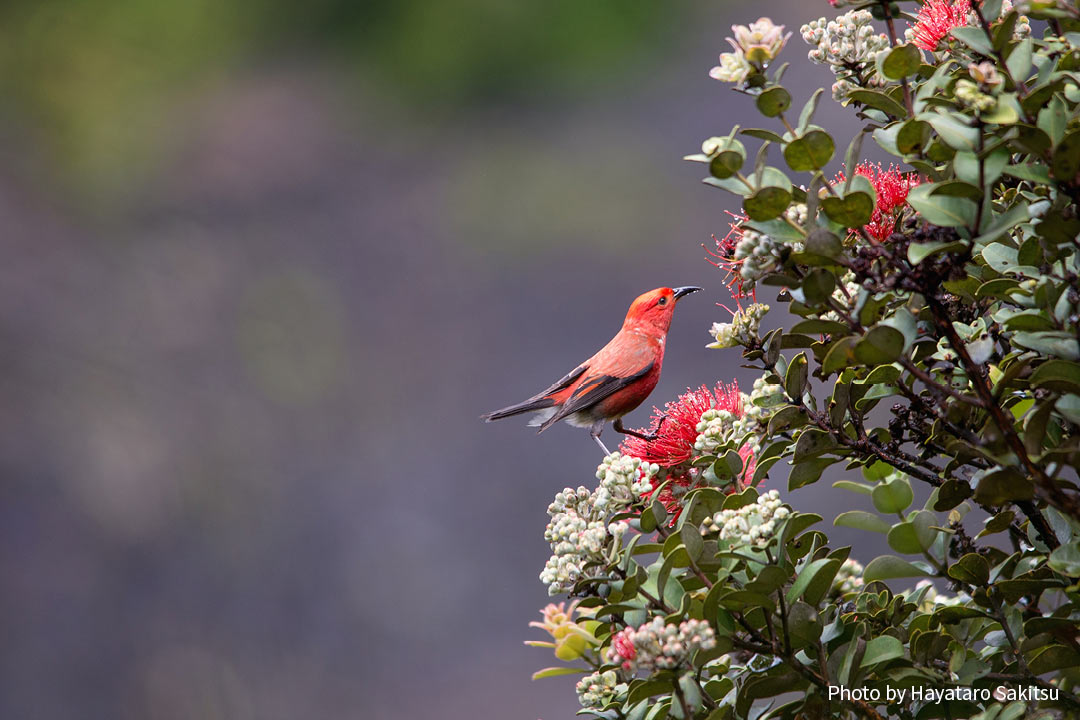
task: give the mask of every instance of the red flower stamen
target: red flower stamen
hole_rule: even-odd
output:
[[[703,385],[696,390],[688,390],[674,401],[667,403],[663,412],[654,407],[653,424],[656,439],[649,440],[627,435],[620,447],[622,454],[640,458],[643,462],[659,464],[664,470],[651,479],[652,489],[642,494],[649,498],[662,484],[667,483],[657,497],[675,520],[681,511],[681,495],[696,482],[690,463],[694,456],[694,445],[698,435],[697,427],[703,413],[711,409],[725,410],[740,418],[743,413],[742,398],[737,383],[726,385],[719,382],[713,391]],[[756,466],[752,449],[745,445],[739,452],[744,462],[744,480],[752,477]]]
[[[885,242],[893,232],[897,221],[906,205],[909,190],[922,182],[916,173],[904,173],[891,164],[888,170],[882,170],[881,165],[864,162],[856,167],[855,174],[865,176],[874,187],[877,197],[877,201],[869,223],[863,228],[867,235],[878,242]],[[846,178],[842,170],[837,175],[833,185],[845,182]]]
[[[968,14],[972,8],[968,0],[926,0],[920,8],[915,24],[911,26],[913,31],[913,44],[917,47],[931,52],[936,51],[942,40],[947,37],[953,28],[963,27],[968,24]]]
[[[756,290],[746,292],[740,270],[743,261],[734,259],[735,249],[743,235],[742,223],[748,220],[746,216],[734,214],[729,211],[725,211],[734,221],[729,223],[729,231],[722,239],[712,236],[716,249],[712,250],[704,246],[707,254],[706,261],[725,272],[724,284],[728,289],[739,308],[741,308],[741,299],[749,297],[756,302]]]

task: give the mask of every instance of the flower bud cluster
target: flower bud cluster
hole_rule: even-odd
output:
[[[761,319],[770,309],[768,304],[755,303],[737,311],[734,315],[731,323],[714,323],[710,331],[716,342],[706,347],[712,348],[726,348],[749,344],[757,339]]]
[[[766,435],[769,421],[778,409],[786,403],[786,395],[782,386],[768,381],[768,374],[765,374],[755,380],[747,402],[744,406],[743,416],[733,430],[733,438],[750,435],[745,440],[747,446],[756,454],[760,453],[762,441]]]
[[[712,455],[717,454],[719,449],[728,444],[733,438],[735,428],[740,419],[735,414],[723,409],[710,409],[703,414],[696,428],[699,433],[694,444],[695,455]]]
[[[550,518],[543,535],[550,545],[552,554],[540,575],[541,581],[548,585],[549,594],[554,595],[571,590],[576,582],[582,577],[587,565],[606,562],[606,550],[619,543],[629,527],[626,522],[607,523],[605,517],[630,507],[650,485],[650,479],[659,470],[658,466],[645,464],[636,458],[626,457],[616,452],[606,457],[597,470],[597,476],[602,482],[594,493],[584,487],[566,488],[557,494],[547,510]]]
[[[997,101],[993,96],[983,92],[979,85],[969,79],[961,79],[956,82],[954,90],[956,99],[964,106],[980,113],[992,111],[997,106]]]
[[[710,77],[722,82],[741,83],[745,81],[754,70],[753,66],[748,62],[741,50],[737,50],[732,53],[724,53],[719,56],[719,65],[713,67],[709,73]]]
[[[650,480],[659,470],[659,465],[646,463],[635,457],[622,455],[617,452],[606,457],[598,467],[596,476],[600,483],[592,498],[594,509],[602,513],[613,513],[622,511],[640,499],[641,495],[652,488]]]
[[[841,565],[833,582],[833,592],[842,596],[857,591],[863,587],[864,583],[862,576],[864,568],[861,564],[851,558],[847,558]]]
[[[752,288],[757,280],[780,265],[783,244],[766,235],[747,228],[743,230],[742,235],[735,247],[733,257],[739,268],[740,276],[746,288]]]
[[[747,26],[743,25],[733,25],[732,30],[735,37],[727,39],[737,51],[741,51],[745,58],[751,62],[764,66],[778,55],[790,37],[792,33],[783,34],[784,26],[774,24],[770,18],[763,17]]]
[[[766,547],[773,536],[779,522],[789,516],[791,510],[779,500],[779,494],[775,489],[759,496],[756,502],[736,510],[726,509],[715,514],[703,523],[703,533],[708,527],[708,532],[719,532],[719,540],[728,540],[732,546],[736,545]]]
[[[1003,86],[1003,79],[994,63],[990,61],[984,61],[980,63],[969,63],[968,70],[971,79],[964,78],[957,81],[954,90],[956,98],[961,104],[978,112],[988,112],[993,110],[997,104],[996,96]]]
[[[876,33],[872,23],[872,14],[866,10],[854,10],[828,21],[823,17],[802,26],[801,33],[805,42],[814,47],[807,55],[812,62],[827,65],[838,79],[833,86],[833,98],[842,102],[850,91],[860,87],[885,86],[888,80],[877,76],[874,65],[877,54],[889,48],[889,41],[885,33]]]
[[[579,702],[583,708],[602,708],[612,702],[618,692],[617,688],[619,681],[616,672],[612,670],[601,672],[595,672],[583,678],[577,683],[576,688]]]
[[[970,63],[968,67],[969,74],[979,85],[981,89],[992,92],[1000,88],[1003,82],[1003,79],[997,69],[996,65],[990,61],[984,61],[980,63]]]
[[[670,670],[688,663],[696,650],[711,650],[716,644],[714,632],[706,621],[689,619],[677,625],[665,623],[663,618],[658,617],[636,629],[628,627],[613,636],[612,645],[607,654],[607,659],[622,666],[626,671],[635,672],[640,669],[645,671]]]
[[[800,227],[805,228],[808,220],[808,206],[804,203],[792,203],[784,212],[785,217],[793,222]],[[802,252],[802,242],[797,242],[793,244],[795,251]]]

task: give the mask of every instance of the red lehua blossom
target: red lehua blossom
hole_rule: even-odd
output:
[[[653,424],[657,436],[653,441],[627,435],[619,448],[623,454],[639,458],[644,462],[656,464],[667,470],[651,478],[652,489],[642,495],[648,498],[661,484],[668,481],[657,497],[675,520],[681,511],[681,495],[697,480],[691,476],[690,461],[693,457],[695,442],[698,436],[697,426],[703,413],[711,409],[725,410],[740,418],[743,412],[742,399],[737,383],[733,382],[729,386],[719,382],[713,391],[703,384],[698,390],[688,390],[673,402],[668,402],[663,412],[654,407]],[[744,462],[744,478],[752,477],[756,464],[752,450],[745,446],[738,451]]]
[[[970,0],[925,0],[919,11],[913,30],[913,45],[927,51],[936,51],[940,42],[947,37],[953,28],[963,27],[968,24],[968,14],[971,9]]]
[[[893,231],[898,215],[906,204],[906,200],[909,190],[922,182],[916,173],[903,173],[892,164],[886,172],[880,166],[865,162],[856,167],[855,174],[865,176],[874,187],[877,197],[877,201],[869,223],[863,228],[870,237],[879,242],[885,242]],[[844,174],[841,170],[833,184],[838,184],[846,180]]]
[[[726,387],[720,382],[712,392],[704,384],[697,390],[689,389],[675,400],[666,404],[664,412],[654,407],[653,427],[657,427],[657,438],[651,441],[628,435],[622,442],[620,450],[623,454],[639,458],[644,462],[654,463],[667,468],[674,468],[691,459],[694,444],[698,435],[696,428],[704,412],[714,408],[724,409],[740,417],[742,413],[741,398],[737,382]]]
[[[622,660],[621,664],[624,669],[629,670],[631,667],[631,661],[636,658],[636,649],[628,635],[634,631],[630,628],[626,628],[612,636],[612,649],[615,661]]]
[[[740,268],[742,261],[734,259],[735,249],[743,234],[742,223],[747,220],[747,216],[739,215],[726,211],[735,220],[729,223],[729,230],[723,239],[717,239],[715,235],[711,236],[716,246],[716,251],[706,248],[708,262],[716,267],[725,271],[725,284],[738,306],[741,307],[740,299],[748,297],[756,300],[755,290],[747,293],[744,288]]]

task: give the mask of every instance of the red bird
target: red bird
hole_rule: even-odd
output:
[[[656,386],[661,373],[666,337],[677,300],[702,288],[689,286],[676,288],[660,288],[644,293],[632,302],[620,331],[603,348],[547,389],[523,402],[480,416],[487,422],[530,412],[536,413],[528,425],[539,426],[540,433],[562,419],[577,427],[589,427],[591,435],[605,453],[610,454],[600,439],[605,423],[613,419],[615,431],[648,440],[655,439],[656,433],[645,435],[623,427],[621,418],[641,404]]]

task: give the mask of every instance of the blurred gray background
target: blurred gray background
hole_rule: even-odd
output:
[[[512,3],[483,0],[188,2],[12,0],[0,7],[0,339],[0,718],[558,718],[577,709],[570,677],[532,682],[529,674],[555,658],[520,641],[539,636],[525,625],[549,599],[537,576],[549,552],[542,535],[551,496],[565,485],[591,484],[599,453],[585,431],[561,425],[539,437],[517,420],[484,426],[476,416],[533,394],[608,341],[635,295],[659,285],[702,285],[675,315],[663,379],[648,404],[628,417],[634,427],[688,386],[754,378],[734,351],[706,351],[707,329],[729,298],[700,244],[725,231],[735,198],[700,184],[701,167],[680,161],[706,137],[759,121],[751,101],[707,77],[731,25],[769,15],[795,32],[782,59],[794,63],[785,79],[799,105],[831,76],[807,62],[798,26],[830,10],[826,1],[670,4],[629,0]],[[833,514],[862,497],[831,493],[823,482],[790,498],[799,508]],[[826,95],[819,116],[844,147],[857,126]],[[865,534],[838,530],[836,543],[866,542]],[[769,486],[784,488],[784,470],[777,467]]]

